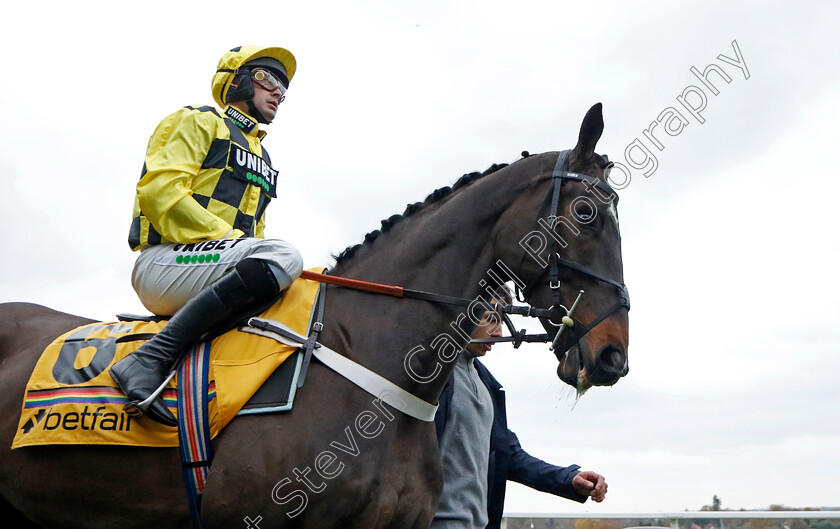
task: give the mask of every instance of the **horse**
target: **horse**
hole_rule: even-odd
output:
[[[485,301],[493,281],[513,282],[527,303],[552,311],[539,319],[552,338],[581,289],[585,291],[573,313],[575,325],[554,343],[558,378],[582,391],[592,385],[611,386],[627,373],[628,303],[619,301],[626,296],[615,196],[609,196],[607,159],[594,152],[604,126],[600,102],[585,114],[575,148],[565,152],[565,176],[553,177],[559,152],[526,155],[513,163],[495,165],[482,173],[470,173],[382,222],[381,227],[338,255],[331,275],[415,288],[468,300]],[[442,488],[442,473],[434,425],[397,411],[314,360],[292,410],[287,413],[237,416],[212,441],[213,458],[201,502],[202,526],[209,529],[238,527],[355,528],[419,529],[430,525]],[[24,387],[40,353],[56,336],[93,321],[24,302],[0,305],[0,440],[0,517],[23,528],[182,528],[191,526],[177,448],[149,448],[106,446],[45,446],[8,449],[16,432]],[[402,299],[328,285],[320,343],[370,369],[428,403],[435,403],[453,367],[457,351],[464,347],[484,310],[481,303],[463,306],[420,299]]]

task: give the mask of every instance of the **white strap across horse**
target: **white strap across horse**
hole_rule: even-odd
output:
[[[323,345],[318,343],[313,350],[313,355],[326,366],[378,399],[405,414],[422,421],[427,422],[433,422],[438,407],[421,399],[374,372]],[[289,346],[299,346],[306,342],[306,337],[299,335],[280,322],[263,318],[251,318],[261,323],[267,324],[285,332],[280,333],[265,329],[248,326],[240,327],[241,331],[268,337]]]

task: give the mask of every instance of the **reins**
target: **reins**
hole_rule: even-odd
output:
[[[466,307],[482,302],[480,300],[455,297],[397,286],[389,285],[335,276],[304,270],[301,274],[300,278],[352,289],[400,298],[415,299]],[[553,313],[552,309],[545,309],[534,307],[529,305],[519,306],[511,304],[504,306],[500,304],[487,307],[502,314],[512,336],[504,338],[489,338],[481,341],[486,342],[513,342],[514,348],[518,348],[523,342],[547,342],[552,341],[548,334],[526,334],[526,330],[517,331],[508,315],[513,314],[527,317],[542,318],[550,318]]]
[[[301,273],[302,278],[352,289],[403,298],[415,299],[467,307],[478,302],[480,300],[455,297],[397,286],[376,283],[311,272],[306,270]],[[551,309],[544,309],[533,307],[529,305],[520,306],[512,305],[498,307],[503,313],[520,315],[530,317],[551,317],[553,313]]]

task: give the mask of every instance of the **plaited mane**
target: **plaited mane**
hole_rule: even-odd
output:
[[[380,235],[389,231],[396,223],[405,218],[410,217],[419,211],[447,197],[483,177],[493,173],[509,165],[505,163],[500,164],[494,164],[483,172],[473,172],[463,175],[451,186],[445,186],[435,190],[426,197],[424,201],[408,204],[403,214],[395,214],[381,221],[381,228],[366,234],[362,243],[348,247],[337,256],[333,256],[338,264],[350,258],[363,246],[371,243]],[[530,154],[524,150],[521,156],[526,157]]]

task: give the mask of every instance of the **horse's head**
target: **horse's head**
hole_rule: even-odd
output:
[[[535,307],[552,307],[554,316],[540,319],[551,338],[556,337],[563,321],[567,322],[553,347],[559,361],[557,373],[561,380],[583,391],[592,385],[612,385],[628,372],[628,321],[629,299],[624,285],[619,226],[616,205],[619,197],[609,188],[605,173],[610,161],[593,152],[603,130],[602,108],[600,102],[590,109],[583,120],[577,145],[570,151],[544,154],[528,158],[520,163],[540,164],[531,180],[531,193],[522,194],[517,212],[517,220],[506,226],[504,236],[509,241],[519,232],[517,248],[510,243],[506,261],[518,261],[515,271],[520,279],[523,297]]]

